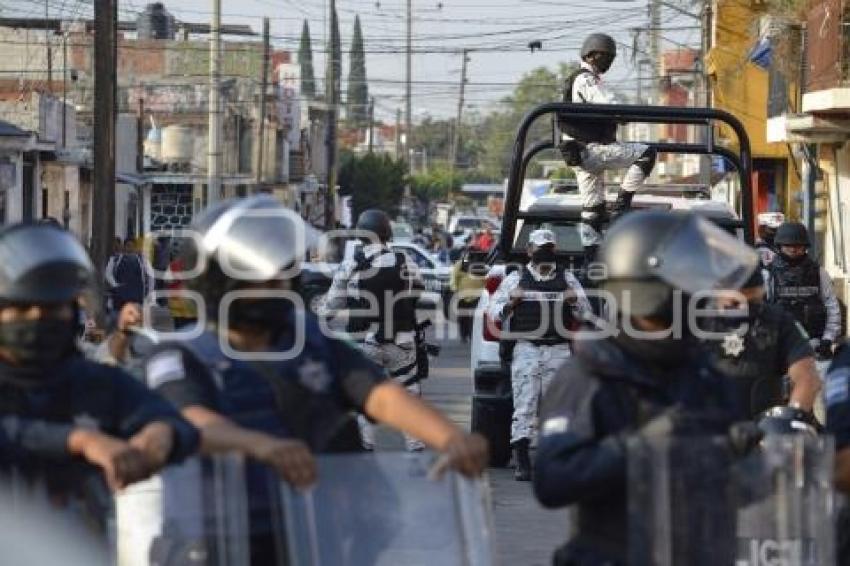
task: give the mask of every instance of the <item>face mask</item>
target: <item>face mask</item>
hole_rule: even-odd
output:
[[[754,302],[752,301],[747,303],[747,310],[739,309],[735,309],[721,315],[718,315],[713,319],[715,328],[720,331],[729,330],[736,330],[745,324],[751,325],[758,317],[761,311],[763,303],[760,301]]]
[[[556,252],[552,247],[546,246],[547,247],[542,247],[534,251],[531,256],[532,262],[536,264],[544,264],[548,263],[550,264],[555,263],[556,259]]]
[[[599,74],[603,74],[607,72],[613,64],[614,58],[609,56],[599,56],[594,60],[593,64]]]
[[[685,362],[691,354],[691,346],[693,339],[685,324],[681,337],[674,337],[673,332],[664,338],[652,339],[634,337],[622,329],[614,339],[626,352],[650,365],[665,368],[678,366]]]
[[[804,254],[797,257],[791,257],[785,254],[780,252],[780,254],[783,258],[789,265],[794,266],[798,265],[804,261],[807,257],[807,254]]]
[[[229,313],[229,327],[248,326],[256,327],[279,332],[291,323],[291,315],[294,310],[294,303],[290,299],[283,297],[270,297],[266,298],[236,300],[231,305]]]
[[[47,367],[54,365],[72,353],[75,340],[76,325],[74,321],[68,321],[53,319],[41,319],[12,322],[0,324],[0,345],[13,355],[18,365],[24,366]]]

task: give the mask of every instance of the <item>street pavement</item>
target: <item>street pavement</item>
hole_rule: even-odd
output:
[[[514,481],[512,469],[490,469],[488,473],[492,499],[496,554],[501,566],[549,566],[554,548],[566,541],[567,529],[567,512],[563,510],[546,510],[539,505],[533,495],[531,483]],[[423,384],[423,396],[460,426],[468,430],[470,425],[471,379],[469,368],[469,346],[462,343],[444,322],[437,322],[437,334],[444,333],[446,337],[434,340],[443,348],[438,358],[432,359],[430,377]],[[378,449],[399,449],[403,447],[400,436],[394,439],[384,431],[377,436]]]

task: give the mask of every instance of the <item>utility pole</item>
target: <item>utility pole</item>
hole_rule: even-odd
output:
[[[45,0],[45,37],[47,72],[47,83],[49,92],[53,93],[53,87],[52,83],[53,73],[53,62],[51,48],[50,36],[51,32],[48,28],[49,10],[49,0]]]
[[[701,37],[700,70],[699,79],[702,91],[702,103],[707,108],[712,106],[710,78],[707,71],[706,58],[711,46],[712,24],[712,0],[703,0],[703,7],[701,17],[702,30]],[[711,188],[712,166],[712,158],[708,154],[700,156],[700,184]],[[705,144],[709,146],[713,144],[713,125],[709,122],[702,130]]]
[[[405,99],[406,103],[405,114],[405,133],[404,154],[408,161],[408,170],[412,172],[412,167],[409,150],[412,146],[412,44],[412,0],[406,0],[406,64]],[[409,196],[409,187],[405,188],[405,196]]]
[[[62,143],[63,149],[67,147],[67,31],[63,29],[62,31],[63,37],[62,62],[62,83],[63,87],[62,112]]]
[[[401,109],[399,108],[396,112],[395,140],[395,146],[396,160],[401,159],[403,156],[402,152],[401,135],[400,131],[401,127]]]
[[[96,213],[92,217],[92,238],[91,253],[96,272],[102,274],[111,253],[115,230],[115,127],[116,59],[115,0],[96,0],[94,13],[95,19],[94,60],[94,134],[93,157],[94,161],[92,207]]]
[[[454,176],[460,140],[460,132],[465,91],[465,85],[467,81],[467,64],[470,60],[468,56],[468,50],[464,49],[462,52],[462,61],[461,76],[459,88],[459,98],[451,148],[450,163],[450,183],[451,181],[450,194],[453,190],[454,184]]]
[[[210,39],[210,73],[208,123],[208,177],[206,203],[211,204],[220,200],[222,190],[221,167],[221,120],[222,116],[220,94],[221,68],[221,0],[212,0],[212,10],[213,8]]]
[[[650,0],[649,9],[650,28],[649,31],[649,48],[652,72],[651,75],[652,80],[651,99],[653,105],[660,105],[660,78],[662,74],[662,63],[660,49],[661,11],[661,4],[660,0]]]
[[[335,199],[337,135],[336,127],[337,113],[337,98],[339,78],[336,72],[336,65],[340,63],[334,60],[335,52],[334,45],[336,14],[335,8],[336,4],[335,0],[330,0],[329,5],[330,11],[328,21],[329,26],[327,51],[330,62],[326,70],[326,91],[327,113],[326,138],[326,176],[327,182],[325,202],[325,229],[331,229],[335,228],[334,215],[334,203]]]
[[[270,21],[268,17],[263,17],[263,61],[261,75],[261,85],[258,134],[256,168],[256,178],[257,188],[261,189],[265,177],[264,172],[265,130],[267,97],[270,51]]]
[[[369,106],[369,128],[368,133],[369,137],[368,146],[368,151],[370,154],[373,153],[374,139],[374,97],[370,97]]]

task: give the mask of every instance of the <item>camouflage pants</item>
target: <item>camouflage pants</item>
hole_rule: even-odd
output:
[[[365,342],[358,345],[365,356],[385,369],[393,379],[402,384],[416,373],[416,349],[414,343],[404,344]],[[361,436],[364,446],[368,449],[372,449],[374,445],[374,431],[373,426],[366,418],[361,416],[358,420],[360,427]],[[424,449],[424,445],[421,441],[405,434],[405,443],[407,450],[411,451]],[[416,397],[421,396],[421,388],[419,383],[406,386],[407,391]]]
[[[536,440],[538,410],[542,396],[557,371],[570,355],[570,348],[568,344],[561,344],[549,346],[538,346],[525,341],[519,341],[515,346],[511,368],[512,391],[514,409],[511,430],[511,443],[524,439]]]

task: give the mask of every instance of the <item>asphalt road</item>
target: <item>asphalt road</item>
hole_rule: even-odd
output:
[[[563,510],[552,511],[542,508],[535,500],[530,483],[514,481],[512,469],[490,469],[488,475],[492,498],[496,553],[501,566],[549,566],[554,548],[566,541],[567,529],[567,512]],[[471,377],[469,373],[469,346],[452,337],[451,328],[443,323],[438,323],[437,334],[444,333],[443,339],[435,339],[442,347],[441,355],[432,361],[430,378],[423,383],[423,396],[457,423],[468,430],[470,423]],[[383,434],[383,447],[402,448],[401,437],[394,440]]]

